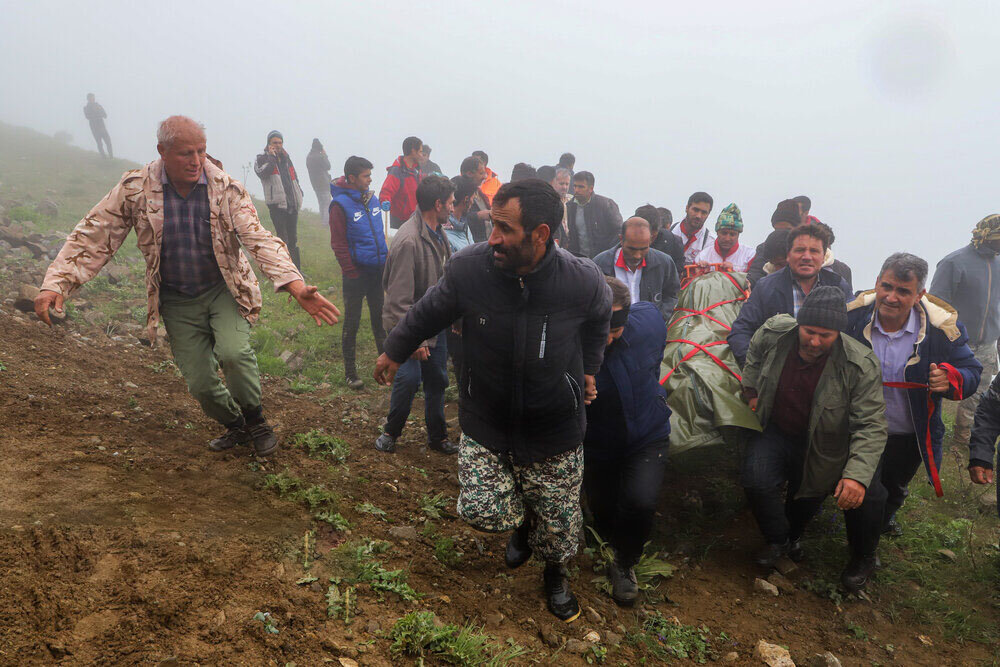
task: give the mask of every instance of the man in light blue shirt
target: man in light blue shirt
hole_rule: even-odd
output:
[[[871,341],[872,347],[882,366],[883,383],[905,381],[904,373],[907,362],[914,351],[920,326],[919,317],[915,308],[911,308],[904,325],[896,330],[884,328],[879,314],[876,315],[871,331]],[[912,437],[916,433],[905,389],[899,388],[883,387],[884,395],[887,409],[886,414],[890,435],[907,435]]]

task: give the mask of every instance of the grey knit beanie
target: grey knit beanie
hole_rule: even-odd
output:
[[[267,142],[270,142],[271,139],[275,137],[281,138],[283,141],[283,137],[282,133],[276,130],[273,130],[268,133],[267,138]]]
[[[799,325],[819,327],[843,332],[847,327],[848,319],[847,310],[843,292],[840,288],[831,286],[815,286],[805,299],[796,317]]]

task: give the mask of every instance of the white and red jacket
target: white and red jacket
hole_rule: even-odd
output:
[[[720,251],[717,238],[712,245],[705,248],[696,256],[695,263],[699,263],[703,262],[713,264],[728,262],[733,265],[733,270],[737,272],[746,272],[754,258],[756,253],[754,247],[742,245],[738,243],[725,255]]]

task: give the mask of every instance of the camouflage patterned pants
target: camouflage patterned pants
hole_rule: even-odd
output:
[[[531,516],[533,524],[528,543],[537,557],[548,562],[565,562],[576,554],[582,523],[580,492],[584,462],[582,446],[559,455],[526,465],[514,465],[509,456],[492,452],[463,434],[461,439],[458,466],[460,488],[458,511],[461,517],[476,529],[488,532],[506,532],[516,528]]]

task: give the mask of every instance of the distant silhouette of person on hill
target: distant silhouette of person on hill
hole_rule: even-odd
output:
[[[87,95],[87,103],[84,109],[85,116],[88,120],[99,151],[102,157],[114,158],[113,151],[109,134],[106,128],[104,120],[107,115],[102,105],[96,102],[95,96],[92,92]],[[104,147],[102,141],[107,148],[107,155],[105,155]]]

